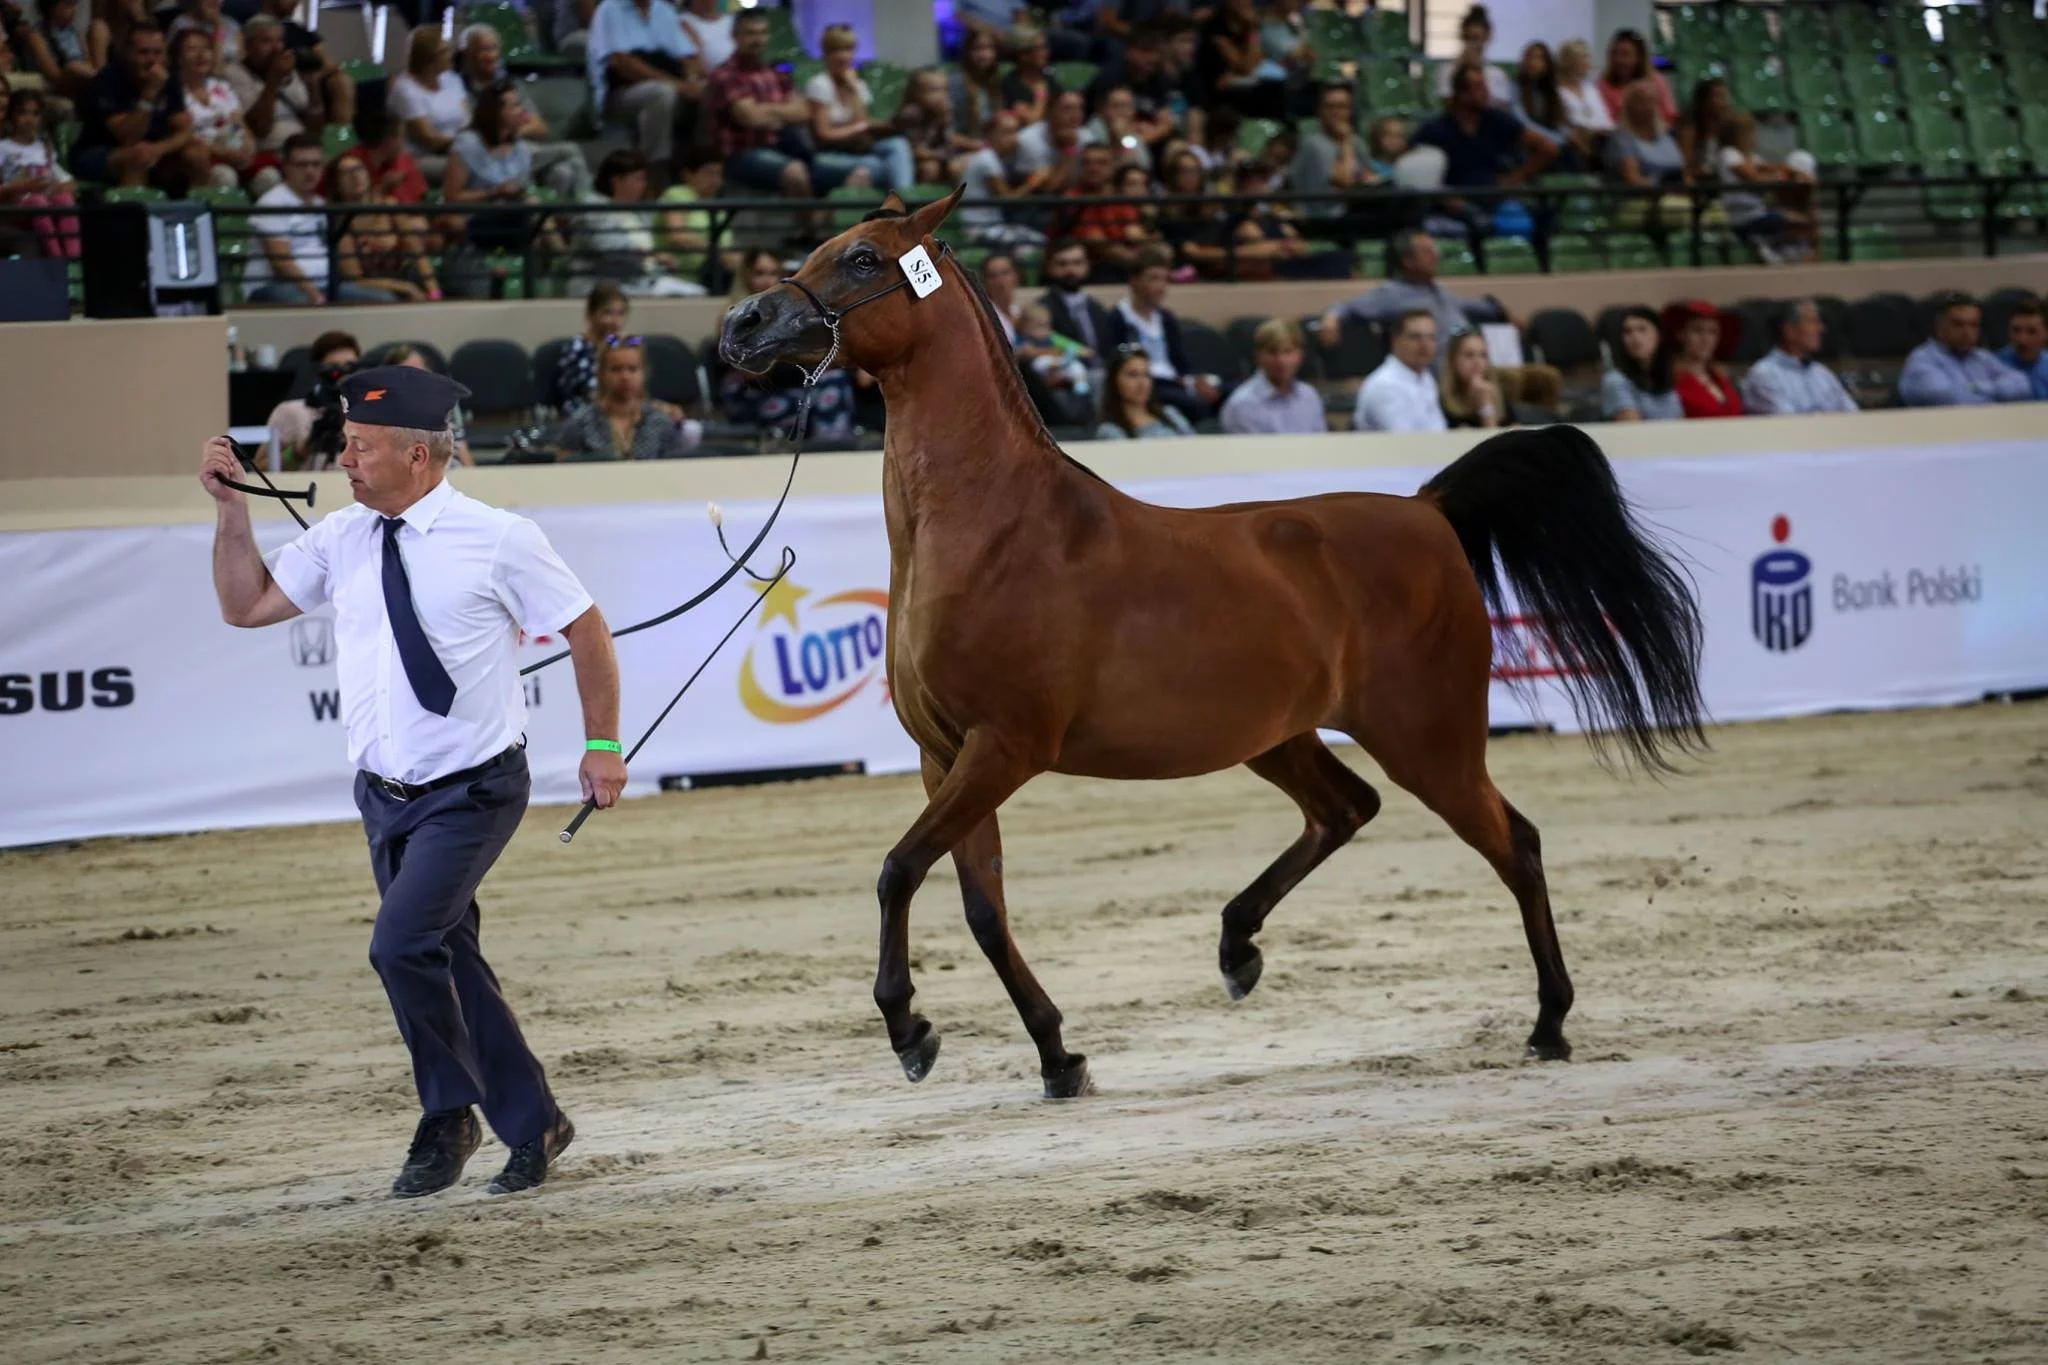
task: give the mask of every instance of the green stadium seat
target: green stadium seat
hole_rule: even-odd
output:
[[[863,71],[862,77],[868,87],[870,96],[869,114],[875,119],[885,121],[892,119],[901,106],[911,72],[895,64],[876,62]]]
[[[1266,146],[1282,129],[1283,125],[1273,120],[1252,118],[1243,120],[1239,128],[1238,149],[1250,156],[1258,156]]]
[[[801,92],[812,78],[825,71],[825,63],[821,58],[799,57],[791,62],[790,78],[797,91]]]
[[[1903,4],[1894,7],[1890,12],[1889,34],[1891,51],[1901,62],[1934,58],[1939,48],[1927,26],[1927,11],[1923,6],[1915,4]]]
[[[1671,38],[1670,46],[1674,53],[1692,54],[1705,50],[1719,50],[1723,36],[1719,5],[1685,3],[1665,10],[1669,18]]]
[[[1824,170],[1852,171],[1861,164],[1861,156],[1855,140],[1853,117],[1845,110],[1811,106],[1800,110],[1800,145],[1812,154]]]
[[[2048,168],[2048,103],[2022,102],[2018,107],[2020,124],[2024,144],[2028,149],[2036,169]]]
[[[1916,109],[1911,131],[1914,156],[1924,176],[1931,179],[1953,178],[1966,174],[1969,156],[1961,125],[1943,110]],[[1930,186],[1924,190],[1924,201],[1930,217],[1943,222],[1975,222],[1982,217],[1982,197],[1974,188],[1966,186]]]
[[[1489,237],[1482,243],[1485,272],[1490,275],[1539,273],[1541,268],[1535,249],[1531,243],[1521,238]]]
[[[339,63],[339,68],[359,88],[366,85],[387,80],[389,75],[379,63],[364,59],[356,59]]]
[[[1878,223],[1853,223],[1848,230],[1850,260],[1859,262],[1893,260],[1899,259],[1902,253],[1890,226]]]
[[[1366,32],[1357,19],[1338,10],[1322,10],[1310,9],[1303,14],[1305,40],[1319,56],[1356,59],[1364,56],[1369,50]]]
[[[1840,46],[1846,53],[1872,55],[1886,51],[1889,39],[1878,21],[1875,11],[1861,4],[1830,5],[1826,8],[1825,21],[1840,35]]]
[[[1417,111],[1420,100],[1417,81],[1406,62],[1375,57],[1360,63],[1357,84],[1361,112],[1368,111],[1375,116]]]
[[[1780,29],[1785,50],[1789,54],[1840,53],[1846,45],[1841,28],[1833,20],[1832,7],[1806,4],[1793,4],[1780,11]]]
[[[1973,159],[1986,174],[2018,174],[2027,159],[2020,126],[2010,113],[2000,105],[1973,101],[1964,109],[1964,125]],[[1995,164],[2003,169],[1991,170],[1989,164]]]
[[[2018,50],[2037,51],[2048,46],[2048,27],[2035,17],[2033,0],[1989,0],[1985,7],[2000,50],[2009,58]]]
[[[1441,243],[1438,273],[1440,277],[1464,277],[1478,274],[1478,265],[1471,248],[1464,243]],[[1369,278],[1377,275],[1384,265],[1384,250],[1378,243],[1362,244],[1359,249],[1362,272]]]
[[[1900,166],[1909,164],[1915,159],[1909,132],[1903,120],[1895,110],[1881,108],[1862,108],[1856,114],[1857,140],[1863,165]]]
[[[1048,69],[1063,90],[1086,90],[1096,80],[1100,70],[1097,64],[1085,61],[1069,61],[1054,64]]]
[[[358,139],[355,128],[350,124],[329,123],[322,131],[322,149],[324,157],[331,162],[337,157],[357,145]]]
[[[163,190],[151,186],[121,187],[108,187],[103,194],[103,202],[110,204],[145,203],[155,203],[166,202],[168,197]]]
[[[1850,103],[1847,86],[1838,63],[1827,55],[1809,53],[1789,56],[1785,59],[1787,85],[1795,105],[1802,111],[1813,109],[1846,109]]]
[[[1616,270],[1661,270],[1666,268],[1666,263],[1656,243],[1645,235],[1630,233],[1616,235],[1606,240],[1609,268]]]
[[[1981,104],[2002,106],[2012,102],[2004,67],[1985,56],[1959,64],[1954,68],[1955,84],[1962,93],[1966,107]]]
[[[1900,80],[1908,105],[1939,105],[1951,108],[1960,107],[1965,98],[1956,76],[1946,65],[1938,61],[1903,65]]]
[[[767,59],[770,64],[779,66],[793,63],[809,54],[804,52],[795,30],[793,16],[789,9],[777,6],[760,6],[757,11],[767,17],[769,28]]]
[[[1555,201],[1558,209],[1558,229],[1565,234],[1597,234],[1605,229],[1609,203],[1590,194],[1572,194]],[[1595,189],[1604,183],[1600,176],[1587,174],[1552,173],[1542,177],[1539,183],[1544,189]]]
[[[844,232],[858,223],[866,213],[879,206],[885,197],[884,192],[871,186],[842,186],[832,189],[826,197],[835,206],[832,216],[834,234]]]
[[[1739,64],[1730,73],[1731,94],[1738,105],[1758,114],[1782,113],[1794,108],[1783,62],[1773,55]]]
[[[1888,107],[1896,103],[1899,97],[1897,79],[1891,66],[1872,57],[1852,57],[1844,63],[1841,74],[1855,106],[1859,108]]]
[[[1777,42],[1770,30],[1766,15],[1761,6],[1737,4],[1723,8],[1721,26],[1730,52],[1749,57],[1759,57],[1777,52]]]
[[[1972,57],[1988,56],[1994,47],[1984,7],[1955,5],[1940,9],[1943,45],[1955,60],[1956,54]]]
[[[1552,273],[1598,271],[1606,268],[1605,253],[1597,237],[1578,233],[1552,235],[1549,244],[1549,262]]]
[[[1417,54],[1419,49],[1409,30],[1409,16],[1406,12],[1376,9],[1367,13],[1362,20],[1368,51],[1383,57],[1408,58]]]

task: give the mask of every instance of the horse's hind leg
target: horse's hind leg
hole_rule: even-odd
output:
[[[1066,1052],[1061,1037],[1062,1016],[1020,954],[1009,927],[1002,883],[1002,850],[997,816],[989,815],[953,850],[953,856],[961,887],[967,924],[1010,996],[1039,1053],[1045,1094],[1050,1099],[1072,1098],[1093,1091],[1084,1055]],[[932,786],[933,767],[927,763],[927,785]]]
[[[1539,1015],[1527,1045],[1528,1055],[1545,1060],[1567,1060],[1572,1052],[1562,1026],[1575,998],[1552,916],[1537,829],[1503,798],[1484,769],[1486,735],[1483,716],[1475,724],[1456,724],[1445,714],[1442,725],[1390,723],[1358,737],[1392,778],[1440,816],[1458,836],[1485,857],[1516,898],[1538,979]]]
[[[1262,955],[1253,941],[1273,907],[1323,861],[1352,838],[1380,810],[1379,794],[1310,732],[1292,738],[1248,761],[1247,767],[1294,798],[1306,821],[1301,835],[1242,892],[1231,900],[1223,911],[1218,961],[1231,999],[1241,999],[1255,987],[1262,970]]]

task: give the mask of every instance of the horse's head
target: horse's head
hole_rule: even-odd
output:
[[[937,269],[940,252],[931,237],[963,195],[964,187],[911,213],[893,192],[866,219],[814,249],[794,276],[739,302],[727,314],[721,332],[720,355],[738,369],[760,373],[783,359],[810,367],[825,359],[833,344],[836,321],[839,359],[876,371],[901,353],[915,334],[914,308],[919,299],[904,258],[922,246],[931,271]]]

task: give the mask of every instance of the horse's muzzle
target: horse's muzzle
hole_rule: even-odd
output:
[[[743,299],[728,312],[721,329],[719,354],[727,364],[752,373],[763,372],[776,362],[821,352],[825,330],[817,314],[795,291],[777,286]]]

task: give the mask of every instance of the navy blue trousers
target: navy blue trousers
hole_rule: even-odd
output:
[[[500,1140],[515,1147],[541,1136],[556,1113],[542,1068],[528,1047],[478,944],[480,913],[474,892],[519,825],[530,796],[530,776],[523,749],[491,761],[476,778],[405,800],[358,773],[354,794],[365,828],[381,902],[368,950],[412,1059],[416,1088],[423,1111],[437,1112],[477,1105]]]

